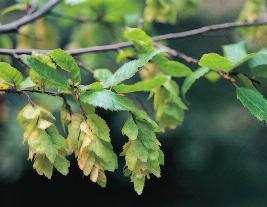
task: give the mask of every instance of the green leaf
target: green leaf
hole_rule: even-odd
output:
[[[153,63],[154,61],[162,72],[168,75],[170,75],[174,77],[185,77],[191,74],[192,72],[190,68],[189,68],[185,65],[177,61],[171,61],[162,54],[158,54],[160,55],[156,55],[153,59]]]
[[[231,44],[223,46],[224,56],[229,59],[233,62],[235,63],[239,63],[241,61],[245,58],[246,58],[248,54],[247,53],[247,47],[245,42],[243,40],[242,42],[234,43],[236,44]]]
[[[208,68],[199,68],[190,75],[185,79],[181,89],[183,96],[185,97],[186,94],[191,87],[197,79],[201,78],[203,76],[210,71],[209,70]]]
[[[38,58],[30,56],[27,56],[27,62],[30,67],[43,78],[52,83],[56,86],[67,89],[68,88],[69,88],[68,82],[66,78],[56,70],[47,64],[44,63],[39,60]]]
[[[33,166],[33,167],[37,172],[40,175],[44,175],[49,179],[51,179],[53,171],[53,164],[51,164],[51,163],[44,155],[38,154],[40,155],[36,155],[35,160]]]
[[[80,69],[74,58],[65,51],[61,49],[55,49],[57,50],[53,50],[53,51],[50,55],[50,56],[56,63],[59,66],[64,70],[70,73],[71,78],[74,83],[76,84],[80,84],[81,80]]]
[[[69,172],[70,163],[64,156],[60,155],[58,155],[55,160],[54,165],[54,166],[61,174],[66,176]]]
[[[116,94],[109,90],[102,90],[100,91],[89,91],[81,94],[81,101],[85,103],[93,105],[93,106],[103,108],[107,110],[117,111],[122,110],[130,111],[132,110],[136,110],[137,108],[133,102],[129,99],[126,97],[120,96]]]
[[[240,74],[239,72],[238,77],[246,88],[250,88],[256,90],[257,90],[254,85],[252,81],[245,75],[241,73]]]
[[[250,58],[249,65],[251,69],[252,73],[258,77],[267,78],[267,49],[263,49],[257,53],[251,60]]]
[[[99,81],[104,81],[111,77],[112,76],[112,72],[110,70],[106,69],[98,69],[94,70],[94,78]]]
[[[168,79],[166,76],[159,75],[154,78],[150,80],[145,81],[141,81],[136,83],[132,85],[128,85],[122,84],[115,86],[114,89],[117,93],[130,93],[140,91],[149,91],[153,89],[157,88],[164,84]]]
[[[122,82],[123,81],[128,79],[135,75],[136,72],[138,72],[139,68],[143,67],[143,66],[157,54],[158,54],[158,51],[154,51],[147,53],[143,54],[136,60],[131,61],[125,64],[120,68],[109,78],[104,81],[104,88],[108,88],[116,85]]]
[[[180,78],[181,77],[185,77],[191,74],[192,72],[190,68],[189,68],[185,65],[177,61],[172,61],[165,57],[163,53],[157,55],[153,58],[153,62],[156,63],[160,70],[164,73],[171,76]]]
[[[138,135],[138,128],[132,116],[130,116],[125,123],[122,129],[122,134],[127,136],[131,140],[136,140]]]
[[[0,62],[0,79],[1,79],[7,83],[12,85],[16,85],[17,86],[22,82],[23,78],[22,74],[15,68],[13,67],[9,64],[4,62]]]
[[[267,102],[266,100],[258,91],[246,88],[239,87],[238,89],[237,87],[237,97],[241,102],[245,108],[247,108],[251,113],[253,115],[258,119],[261,121],[267,121]]]
[[[124,35],[128,40],[132,41],[137,49],[141,52],[149,52],[153,51],[153,42],[150,36],[149,36],[142,30],[138,28],[127,28],[124,34]]]
[[[35,86],[34,82],[32,81],[30,77],[28,77],[22,81],[19,85],[19,88],[23,89],[30,88]]]
[[[221,78],[220,74],[217,73],[219,72],[212,71],[208,72],[205,76],[205,78],[212,82],[216,82],[217,81]]]
[[[104,119],[103,119],[99,116],[95,114],[90,114],[88,118],[88,121],[90,126],[94,132],[98,137],[104,141],[109,142],[110,142],[110,130],[106,123]]]
[[[133,48],[129,48],[127,49],[126,49],[119,51],[118,56],[117,54],[116,60],[118,63],[124,61],[126,61],[128,59],[135,59],[136,55],[136,53],[134,49]]]
[[[199,65],[202,67],[206,67],[212,70],[219,71],[228,72],[232,70],[235,66],[233,62],[227,58],[224,57],[218,54],[214,53],[210,53],[202,56],[199,62]]]

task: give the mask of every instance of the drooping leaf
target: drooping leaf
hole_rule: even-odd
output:
[[[266,121],[267,119],[267,102],[266,100],[258,91],[251,89],[239,87],[237,89],[237,98],[240,100],[244,107],[248,109],[251,113],[253,115],[258,119],[261,121]]]
[[[197,79],[201,78],[203,76],[209,72],[209,69],[207,68],[199,68],[199,69],[195,71],[190,75],[186,78],[182,86],[181,90],[184,97],[185,97],[186,94],[191,87]]]
[[[70,73],[71,78],[74,83],[76,84],[80,84],[81,80],[80,69],[74,58],[65,51],[60,49],[55,49],[57,50],[53,50],[53,51],[50,55],[50,56],[56,63],[58,65],[64,70]]]
[[[23,78],[22,74],[15,68],[13,67],[9,64],[4,62],[0,62],[0,79],[9,84],[18,86],[21,82],[22,82]]]
[[[153,79],[145,81],[141,81],[134,84],[130,85],[121,84],[114,87],[114,90],[118,93],[130,93],[140,91],[149,91],[153,89],[157,88],[164,84],[167,80],[168,79],[166,76],[158,75]]]
[[[133,119],[132,115],[126,122],[121,132],[129,137],[129,141],[123,146],[123,150],[121,155],[126,157],[125,158],[126,165],[123,173],[127,176],[130,176],[131,180],[134,184],[135,191],[140,195],[143,190],[145,182],[145,178],[150,176],[150,173],[160,178],[160,165],[164,165],[164,157],[163,153],[160,148],[160,144],[156,137],[155,132],[152,126],[145,120],[141,120],[137,117],[135,115]]]
[[[138,133],[138,128],[132,116],[130,116],[125,123],[122,129],[122,134],[128,136],[130,140],[134,140],[137,139]]]
[[[123,81],[128,79],[135,75],[136,72],[138,72],[139,68],[143,67],[143,66],[157,54],[158,54],[158,51],[154,51],[147,53],[143,54],[136,60],[131,61],[125,64],[120,68],[109,78],[104,81],[104,88],[106,88],[114,86],[122,82]]]

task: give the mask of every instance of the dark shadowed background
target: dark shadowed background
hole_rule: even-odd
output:
[[[76,161],[73,159],[69,175],[65,177],[56,172],[50,181],[40,176],[33,170],[31,162],[27,160],[27,147],[22,142],[22,132],[16,120],[16,114],[26,103],[23,98],[7,95],[4,100],[8,109],[4,109],[0,114],[7,110],[8,117],[0,127],[0,207],[29,206],[150,206],[178,206],[185,207],[204,206],[263,207],[267,206],[267,127],[255,119],[243,108],[237,100],[233,86],[223,80],[215,83],[202,79],[195,84],[188,96],[190,104],[190,109],[186,114],[185,122],[182,127],[159,135],[165,155],[165,165],[162,169],[162,178],[158,179],[153,177],[147,182],[142,196],[138,196],[134,191],[129,179],[122,176],[123,158],[119,159],[119,169],[114,173],[108,173],[108,181],[107,188],[103,189],[89,181],[78,168]],[[155,25],[158,34],[187,30],[210,24],[235,21],[244,2],[240,0],[202,0],[197,16],[178,22],[175,26]],[[211,52],[221,52],[221,46],[238,41],[238,37],[234,31],[230,30],[184,39],[171,41],[169,44],[174,48],[198,58],[204,53]],[[99,110],[98,111],[107,122],[111,129],[112,142],[118,154],[126,138],[121,135],[120,129],[128,114],[123,113],[111,113]],[[49,107],[61,104],[57,100],[45,97],[40,97]],[[0,0],[0,7],[12,3],[11,1]],[[65,43],[69,37],[65,33]],[[61,47],[65,46],[64,40]],[[50,19],[52,25],[54,19]]]

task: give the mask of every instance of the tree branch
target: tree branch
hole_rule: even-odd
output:
[[[21,18],[10,23],[4,24],[5,25],[0,25],[0,33],[8,33],[17,32],[19,28],[36,20],[42,17],[51,11],[55,6],[61,2],[61,0],[50,0],[44,7],[37,11],[27,15]]]
[[[38,90],[34,89],[18,89],[10,88],[8,89],[0,89],[0,92],[11,93],[16,94],[20,94],[18,95],[25,93],[25,92],[28,93],[35,93],[46,94],[52,96],[56,96],[61,97],[65,95],[62,93],[47,91]]]
[[[253,27],[267,25],[267,20],[262,20],[264,21],[252,22],[253,23],[247,22],[234,22],[205,26],[200,28],[182,32],[176,33],[165,34],[152,37],[153,41],[156,42],[164,40],[177,39],[188,37],[196,36],[202,34],[215,31],[226,30],[234,28],[245,27]],[[127,48],[133,46],[133,42],[127,41],[129,42],[124,42],[113,44],[83,48],[74,49],[70,50],[67,50],[68,53],[74,56],[80,55],[88,53],[104,52],[109,51],[116,51],[120,49]],[[26,54],[30,54],[34,51],[38,53],[48,54],[52,50],[48,50],[26,49],[6,49],[0,48],[0,54],[7,55],[11,55],[18,54],[16,55]],[[56,0],[54,0],[55,3]]]

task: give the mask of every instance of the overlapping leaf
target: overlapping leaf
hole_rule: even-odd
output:
[[[59,133],[53,123],[55,119],[51,113],[46,110],[42,108],[37,106],[28,105],[22,109],[18,115],[18,119],[21,125],[24,130],[24,140],[28,143],[29,147],[29,159],[34,159],[33,169],[36,169],[37,173],[45,176],[50,179],[53,172],[53,168],[56,168],[61,174],[66,175],[68,174],[68,169],[70,165],[69,161],[65,158],[67,151],[67,145],[66,141]]]
[[[0,62],[0,80],[1,80],[8,84],[17,86],[22,82],[23,78],[22,74],[15,68],[13,67],[9,64],[4,62]]]
[[[123,151],[120,155],[125,156],[126,165],[124,171],[125,176],[130,176],[131,180],[134,184],[135,191],[140,195],[143,190],[146,178],[150,179],[150,173],[160,178],[160,166],[164,164],[164,155],[160,148],[160,144],[156,137],[155,133],[153,129],[150,124],[145,121],[139,119],[138,116],[133,117],[129,117],[124,126],[122,130],[122,133],[129,137],[129,141],[123,146]]]
[[[72,56],[70,56],[66,51],[59,49],[55,49],[50,55],[50,56],[56,63],[59,66],[64,70],[68,72],[70,72],[69,73],[74,84],[80,84],[81,80],[80,71],[80,69],[78,65]]]
[[[110,77],[105,80],[104,83],[103,82],[105,88],[111,87],[116,85],[122,82],[123,81],[128,79],[135,75],[136,72],[138,72],[139,68],[143,67],[143,66],[157,54],[158,54],[158,51],[153,51],[141,55],[139,58],[139,59],[131,61],[125,64],[120,68]]]

